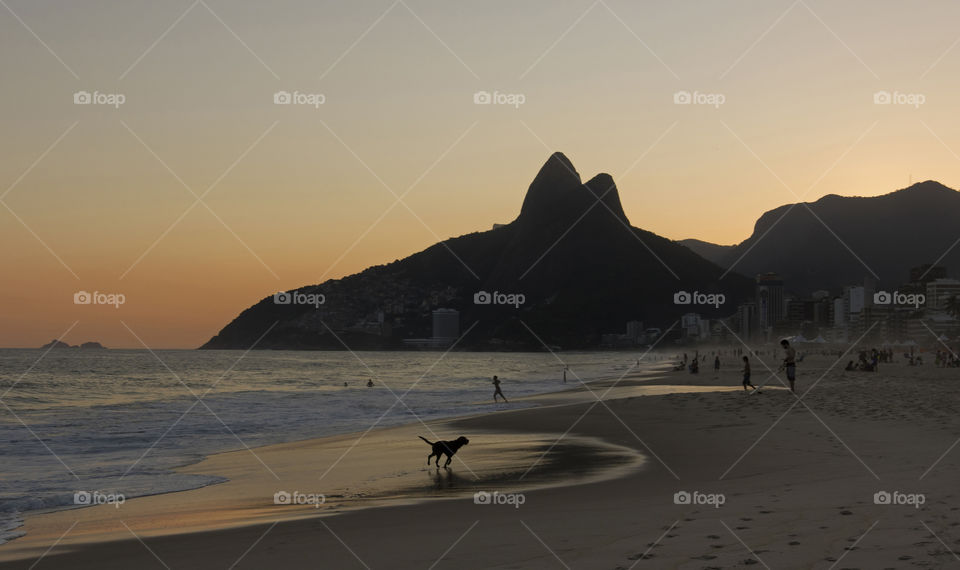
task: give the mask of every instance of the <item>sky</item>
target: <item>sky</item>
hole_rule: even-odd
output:
[[[585,180],[605,171],[615,178],[625,210],[632,224],[672,239],[695,238],[728,245],[749,237],[756,219],[770,208],[829,195],[881,195],[930,178],[960,189],[960,34],[957,2],[710,1],[654,3],[615,0],[557,1],[285,0],[72,1],[4,0],[0,4],[0,115],[4,129],[0,144],[0,347],[37,347],[56,337],[73,344],[96,340],[110,347],[193,348],[205,342],[244,309],[276,291],[322,282],[409,255],[442,240],[514,220],[528,185],[551,152],[564,151]],[[119,304],[76,304],[73,296],[83,291],[102,294],[95,299]]]

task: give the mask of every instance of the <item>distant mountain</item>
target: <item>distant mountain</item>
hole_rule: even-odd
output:
[[[878,277],[880,287],[893,288],[909,280],[909,268],[926,263],[944,265],[955,274],[960,267],[960,247],[951,248],[960,237],[960,193],[934,181],[926,181],[885,195],[874,197],[846,197],[828,195],[812,203],[786,205],[767,212],[757,220],[752,236],[736,246],[720,246],[697,240],[685,240],[680,242],[723,267],[730,267],[747,276],[773,271],[782,275],[786,288],[802,295],[820,289],[839,291],[844,285],[862,284],[865,277]]]
[[[85,342],[78,346],[69,344],[54,338],[52,341],[42,346],[41,349],[51,349],[49,348],[58,349],[69,348],[92,349],[105,349],[107,348],[97,342]]]
[[[450,308],[460,310],[460,330],[467,333],[460,346],[478,348],[538,349],[545,343],[574,349],[597,346],[601,333],[623,332],[626,321],[641,320],[649,327],[669,328],[681,313],[691,311],[716,316],[734,313],[736,301],[748,296],[752,282],[737,273],[720,280],[723,270],[682,245],[630,225],[622,207],[618,190],[609,174],[599,174],[584,184],[568,158],[556,152],[544,164],[528,189],[517,219],[493,230],[448,239],[404,259],[367,269],[357,274],[288,292],[279,299],[295,301],[281,305],[270,295],[244,311],[201,348],[249,348],[262,336],[257,348],[342,348],[341,342],[353,348],[398,348],[402,339],[431,337],[433,308]],[[724,293],[727,303],[719,307],[674,305],[675,292]],[[482,292],[499,294],[490,305]],[[519,306],[495,304],[499,301],[523,301]]]
[[[725,259],[728,255],[736,246],[730,245],[719,245],[693,238],[682,240],[679,242],[687,247],[702,257],[717,263],[721,260]]]

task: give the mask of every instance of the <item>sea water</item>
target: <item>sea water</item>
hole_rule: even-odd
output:
[[[82,492],[131,497],[185,490],[222,482],[222,477],[177,473],[174,468],[193,463],[212,453],[351,432],[400,424],[504,409],[505,405],[493,405],[491,375],[498,375],[508,399],[576,387],[579,382],[618,378],[635,370],[636,355],[625,353],[564,353],[561,358],[570,368],[564,385],[562,363],[550,353],[330,352],[281,351],[109,350],[60,349],[51,351],[8,349],[0,352],[0,544],[21,535],[22,514],[29,510],[74,507],[84,502]]]

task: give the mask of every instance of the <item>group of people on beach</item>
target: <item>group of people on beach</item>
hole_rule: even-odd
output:
[[[787,339],[783,339],[780,343],[783,353],[783,360],[778,371],[785,371],[791,391],[795,393],[796,369],[798,361],[802,360],[802,355],[798,356],[796,349],[792,347]],[[737,356],[741,356],[743,364],[742,373],[742,385],[745,392],[750,388],[759,393],[759,388],[751,383],[751,368],[749,356],[743,353],[743,349],[732,349],[732,353]],[[674,366],[674,371],[688,370],[692,374],[699,374],[699,362],[706,360],[706,355],[701,357],[697,351],[688,364],[688,355],[683,352],[682,359]],[[714,359],[714,371],[718,373],[721,367],[720,355],[718,352]],[[755,356],[760,351],[754,351]]]

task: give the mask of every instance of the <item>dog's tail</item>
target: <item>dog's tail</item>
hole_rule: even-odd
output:
[[[434,443],[421,436],[417,436],[429,445],[433,445]]]

